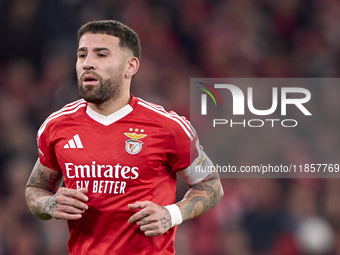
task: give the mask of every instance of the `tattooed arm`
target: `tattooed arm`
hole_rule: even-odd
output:
[[[176,203],[179,208],[181,212],[183,221],[191,219],[196,217],[204,213],[212,208],[222,199],[223,195],[223,189],[217,172],[211,173],[205,178],[201,181],[191,186],[190,188],[184,197],[182,201]]]
[[[191,187],[181,202],[176,203],[181,212],[183,221],[191,219],[200,215],[212,208],[220,201],[223,195],[223,191],[218,174],[216,173],[211,173],[210,175],[201,181],[191,186]],[[140,230],[142,230],[146,236],[157,236],[163,234],[171,228],[171,216],[169,211],[163,206],[158,205],[150,201],[143,201],[128,205],[129,209],[141,209],[129,218],[128,223],[135,223],[140,226]]]
[[[65,219],[72,220],[79,219],[88,207],[85,203],[88,199],[86,195],[87,189],[82,189],[76,190],[65,188],[60,188],[63,181],[63,177],[61,172],[53,170],[53,169],[43,166],[38,159],[27,182],[25,194],[27,204],[32,214],[44,220],[48,220],[53,218],[58,219]]]

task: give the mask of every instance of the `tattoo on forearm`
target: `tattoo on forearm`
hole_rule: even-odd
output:
[[[195,190],[202,191],[206,191],[210,205],[214,204],[213,205],[213,206],[217,204],[217,193],[214,187],[211,186],[207,184],[203,184],[199,183],[199,184],[193,186],[192,189]]]
[[[216,205],[219,201],[221,199],[219,195],[220,187],[216,184],[213,182],[208,181],[204,183],[199,183],[193,186],[191,189],[193,191],[205,192],[208,196],[200,195],[189,195],[187,199],[188,199],[186,204],[184,208],[183,209],[183,217],[187,219],[192,218],[203,213],[204,213]],[[203,211],[202,210],[199,205],[202,205]]]
[[[30,210],[35,215],[43,219],[48,219],[53,216],[56,209],[55,197],[53,196],[57,191],[60,187],[63,181],[63,177],[61,172],[47,169],[37,160],[27,183],[26,196],[26,200]],[[46,200],[41,201],[41,197],[51,197]]]
[[[196,208],[197,203],[201,202],[203,206],[203,212],[205,212],[210,209],[209,202],[209,201],[206,197],[202,196],[196,196],[198,197],[194,197],[187,202],[189,202],[187,206],[185,206],[184,211],[184,218],[190,218],[190,216],[194,211],[194,215],[195,215],[199,214],[198,209],[199,208]]]
[[[54,213],[56,209],[57,205],[56,200],[56,196],[57,194],[53,195],[55,196],[52,196],[46,200],[46,201],[43,207],[43,212],[52,216],[53,217],[54,217]]]
[[[39,203],[39,198],[45,196],[50,196],[53,194],[52,193],[46,190],[40,188],[34,187],[29,187],[26,192],[26,200],[30,210],[33,214],[43,219],[47,219],[49,218],[45,215],[42,215],[46,213],[41,209],[43,209],[43,205],[40,201]]]

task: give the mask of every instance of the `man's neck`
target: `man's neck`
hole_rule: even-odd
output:
[[[89,107],[94,111],[104,116],[108,116],[119,110],[125,106],[131,101],[131,97],[129,92],[126,93],[122,95],[120,95],[118,99],[111,99],[99,105],[97,104],[92,103],[88,103]]]

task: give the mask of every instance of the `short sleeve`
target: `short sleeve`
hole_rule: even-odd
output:
[[[186,118],[178,116],[175,112],[169,112],[175,120],[172,124],[168,126],[168,130],[169,130],[171,134],[171,138],[168,142],[168,151],[167,156],[169,164],[172,170],[176,172],[180,171],[190,166],[190,165],[198,156],[198,151],[197,144],[198,138],[196,133],[194,129]]]
[[[58,127],[52,123],[47,123],[49,124],[43,124],[41,128],[39,130],[37,134],[37,141],[40,163],[45,166],[55,170],[57,171],[61,171],[61,169],[58,163],[58,161],[55,154],[54,147],[53,137]]]

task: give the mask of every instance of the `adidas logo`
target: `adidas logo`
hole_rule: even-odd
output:
[[[83,147],[82,143],[78,134],[76,135],[71,139],[68,142],[64,147],[65,149],[72,148],[83,148]]]

